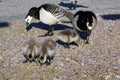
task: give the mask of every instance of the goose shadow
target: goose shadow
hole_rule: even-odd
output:
[[[33,23],[29,24],[26,28],[27,31],[31,30],[32,28],[33,27],[44,30],[49,30],[49,25],[47,25],[41,22],[37,23]],[[62,30],[69,29],[73,29],[73,27],[64,25],[62,24],[56,24],[54,28],[54,30]],[[81,39],[88,39],[86,38],[90,35],[86,32],[82,32],[77,30],[78,33]],[[59,40],[60,44],[62,44],[64,43],[61,43]]]
[[[7,22],[0,22],[0,28],[9,27],[10,24]]]
[[[28,31],[32,29],[32,27],[33,27],[44,30],[49,30],[49,25],[45,24],[41,22],[37,23],[32,23],[26,27],[27,32]],[[54,30],[61,30],[68,29],[72,29],[72,27],[61,24],[57,24],[54,26]]]
[[[57,42],[55,43],[59,43],[57,44],[61,45],[65,48],[70,48],[70,46],[80,46],[75,42],[73,42],[69,43],[69,46],[67,47],[64,46],[68,44],[66,43],[64,42],[59,39],[55,41]]]
[[[109,20],[119,20],[120,18],[120,14],[106,14],[108,15],[104,15],[100,16],[104,19]]]
[[[78,33],[80,38],[84,40],[87,39],[88,35],[89,36],[91,35],[87,32],[85,32],[79,31],[77,30]]]
[[[70,8],[71,6],[75,6],[75,4],[68,3],[60,2],[59,5],[63,7]],[[80,7],[83,8],[89,8],[87,6],[79,5],[77,3],[76,8]]]

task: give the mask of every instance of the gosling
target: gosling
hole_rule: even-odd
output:
[[[74,43],[78,46],[80,45],[76,44],[80,41],[80,39],[79,35],[75,29],[68,29],[64,30],[58,33],[58,36],[59,40],[60,40],[65,43],[64,44],[63,46],[66,48],[70,48],[70,44],[73,43]]]
[[[52,61],[55,56],[57,47],[57,46],[56,42],[50,39],[45,40],[41,45],[40,50],[40,55],[38,61],[39,61],[41,65],[46,63],[48,65],[52,64],[51,63],[51,59]]]
[[[39,47],[40,47],[38,42],[37,42],[33,39],[28,40],[25,44],[24,44],[22,48],[23,54],[26,59],[26,60],[22,62],[25,63],[29,61],[30,62],[35,61],[36,57],[40,56],[39,55]]]

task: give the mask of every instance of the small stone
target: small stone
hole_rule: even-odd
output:
[[[2,56],[0,56],[0,60],[2,60]]]

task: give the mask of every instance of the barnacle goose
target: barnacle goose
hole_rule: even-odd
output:
[[[87,32],[89,35],[86,40],[85,38],[85,42],[88,43],[89,43],[89,37],[91,33],[91,32],[97,24],[97,18],[95,14],[91,11],[78,11],[74,16],[73,21],[72,19],[72,23],[74,27],[75,28],[80,31],[85,32]]]
[[[72,22],[73,16],[75,16],[71,13],[55,5],[51,4],[45,4],[41,5],[41,6],[37,8],[38,7],[32,7],[29,11],[27,15],[25,20],[27,25],[30,24],[30,23],[33,17],[34,18],[40,20],[41,22],[46,24],[50,26],[50,27],[48,31],[45,35],[45,36],[49,35],[53,35],[54,27],[55,24],[60,23],[68,23]]]

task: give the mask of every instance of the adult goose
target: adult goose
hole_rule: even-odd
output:
[[[46,24],[50,26],[48,31],[45,35],[45,36],[49,35],[53,35],[54,27],[55,24],[62,23],[68,23],[72,22],[73,16],[75,16],[71,13],[63,9],[56,5],[52,4],[44,4],[39,7],[33,7],[29,10],[25,20],[27,25],[30,24],[30,23],[33,18],[36,19],[37,19],[41,22]]]
[[[72,22],[72,23],[74,27],[75,28],[80,31],[83,32],[87,32],[89,35],[85,40],[86,43],[89,43],[89,37],[91,33],[91,32],[97,24],[97,18],[95,14],[96,13],[94,13],[91,11],[77,11],[79,12],[75,12],[77,13],[75,14],[73,19]]]

